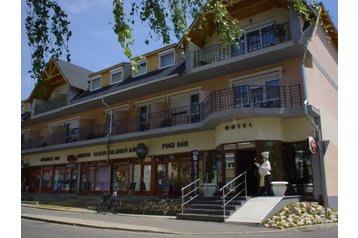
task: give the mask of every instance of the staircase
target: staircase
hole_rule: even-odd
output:
[[[226,205],[225,210],[225,217],[224,215],[223,202],[222,198],[218,196],[219,197],[199,197],[192,201],[187,207],[183,208],[183,212],[176,215],[177,219],[186,220],[214,221],[215,222],[223,222],[240,207],[245,200],[245,197],[238,197],[230,202],[230,205]]]
[[[242,201],[247,201],[246,170],[239,175],[230,181],[219,190],[222,196],[201,197],[199,196],[201,188],[201,178],[194,181],[181,189],[182,191],[182,206],[181,213],[177,213],[177,219],[179,219],[209,221],[223,222],[232,214],[242,205]],[[243,193],[246,196],[238,196]]]

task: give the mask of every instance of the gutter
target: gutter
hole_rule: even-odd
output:
[[[309,110],[309,105],[307,87],[307,77],[305,67],[306,53],[307,55],[309,41],[312,39],[314,32],[316,32],[317,27],[319,23],[319,17],[321,13],[322,9],[321,7],[317,16],[316,14],[316,19],[315,26],[312,32],[311,36],[307,37],[309,38],[304,39],[304,54],[302,60],[301,67],[301,71],[303,82],[304,91],[303,89],[304,99],[304,112],[307,118],[314,129],[316,134],[318,145],[321,171],[322,194],[326,217],[328,217],[327,207],[328,203],[327,190],[325,170],[324,155],[324,150],[323,148],[324,144],[322,140],[322,132],[320,128],[316,123],[313,117],[309,114],[308,110]],[[311,112],[313,108],[310,108]]]
[[[102,97],[101,100],[104,105],[109,109],[110,113],[110,120],[109,124],[110,123],[107,134],[106,141],[106,150],[107,162],[109,162],[109,144],[110,138],[112,131],[113,114],[113,110],[108,104],[104,102],[104,97]]]

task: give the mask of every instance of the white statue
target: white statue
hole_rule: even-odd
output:
[[[269,159],[269,152],[267,151],[265,151],[260,154],[262,155],[264,162],[260,165],[259,163],[255,162],[255,164],[259,170],[260,180],[259,184],[260,188],[260,195],[264,195],[268,196],[273,195],[272,189],[271,186],[271,167]],[[254,160],[256,161],[256,157]]]

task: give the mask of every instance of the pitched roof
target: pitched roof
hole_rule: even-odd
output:
[[[109,94],[127,90],[125,89],[130,88],[156,80],[177,74],[179,74],[183,72],[185,68],[185,61],[177,64],[170,67],[149,72],[146,74],[136,77],[131,76],[116,84],[110,85],[94,91],[86,91],[80,94],[71,101],[71,104],[73,104],[93,99],[98,97],[105,96]]]
[[[88,89],[88,82],[87,82],[89,73],[90,74],[94,72],[84,68],[65,61],[58,59],[59,60],[54,60],[55,63],[58,67],[65,79],[69,84],[71,86],[85,91],[86,90]]]

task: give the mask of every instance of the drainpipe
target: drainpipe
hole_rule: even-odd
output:
[[[316,15],[316,19],[315,28],[312,32],[311,36],[305,39],[304,44],[304,54],[302,60],[301,67],[301,71],[303,82],[304,91],[303,89],[304,97],[304,112],[307,118],[314,129],[316,134],[319,152],[319,156],[321,171],[322,194],[326,217],[328,217],[327,207],[328,201],[327,195],[326,178],[325,172],[324,153],[324,147],[323,149],[324,144],[322,140],[322,132],[320,128],[316,123],[314,119],[308,112],[308,105],[309,107],[307,88],[307,78],[306,74],[305,65],[306,56],[308,49],[308,44],[316,30],[317,26],[319,22],[319,16],[321,13],[321,8],[318,15]]]
[[[110,119],[109,123],[110,123],[107,135],[106,142],[106,148],[107,162],[109,162],[109,144],[110,138],[112,131],[112,126],[113,114],[113,110],[108,104],[104,102],[104,97],[102,97],[102,103],[109,109],[110,113]]]

